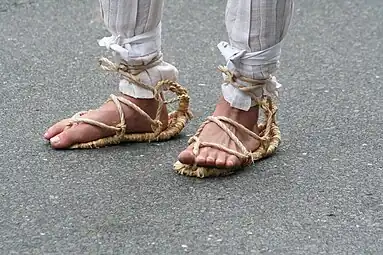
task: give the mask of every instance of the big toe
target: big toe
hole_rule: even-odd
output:
[[[50,139],[50,141],[52,148],[59,149],[64,149],[68,148],[72,145],[79,142],[81,139],[81,137],[79,137],[80,132],[74,127],[72,127],[67,129],[55,136]]]
[[[67,128],[69,123],[69,119],[65,119],[55,124],[48,129],[43,135],[45,139],[49,140],[56,136],[62,132]]]
[[[179,154],[178,159],[181,163],[189,165],[193,165],[195,161],[195,156],[190,148],[187,149],[183,151]]]

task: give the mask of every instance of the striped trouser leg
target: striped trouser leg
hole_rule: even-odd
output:
[[[139,65],[144,66],[160,55],[162,55],[161,50],[161,22],[164,0],[100,0],[101,13],[106,27],[111,34],[111,37],[105,37],[99,41],[100,46],[104,46],[112,50],[129,65]],[[149,85],[155,85],[160,79],[168,79],[175,80],[177,75],[177,70],[172,66],[162,61],[159,65],[150,68],[139,74],[140,81]],[[138,98],[152,98],[153,94],[149,91],[144,89],[125,80],[120,80],[120,91],[124,94]]]
[[[218,46],[226,59],[228,68],[233,72],[246,77],[256,79],[267,79],[271,77],[278,68],[281,49],[281,43],[287,32],[293,12],[293,0],[228,0],[227,4],[225,20],[230,45],[224,42],[220,43]],[[234,107],[247,111],[252,104],[250,97],[229,84],[224,84],[222,87],[224,98]],[[273,78],[275,87],[279,85]],[[270,85],[268,90],[272,89]]]

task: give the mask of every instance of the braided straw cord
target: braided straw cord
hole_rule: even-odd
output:
[[[120,123],[115,126],[110,126],[97,121],[81,117],[85,112],[81,112],[73,116],[68,126],[71,126],[76,123],[84,123],[96,126],[101,128],[113,130],[117,133],[112,136],[103,138],[89,142],[76,144],[70,147],[70,149],[84,149],[97,148],[119,144],[123,142],[140,142],[163,141],[167,140],[179,134],[184,128],[188,120],[192,119],[192,115],[189,109],[189,103],[190,99],[187,90],[175,81],[165,80],[161,80],[154,86],[150,86],[142,83],[135,76],[149,67],[157,65],[161,59],[160,57],[155,59],[146,66],[132,67],[125,64],[115,64],[105,58],[100,59],[100,64],[102,69],[108,71],[112,71],[120,73],[122,77],[128,80],[128,81],[153,92],[154,97],[158,102],[158,106],[155,119],[153,119],[135,104],[124,98],[111,95],[109,101],[113,101],[120,116]],[[121,103],[128,106],[150,122],[153,132],[145,133],[127,133],[129,128],[125,121],[125,117]],[[165,130],[160,119],[161,112],[164,106],[178,100],[178,105],[177,109],[169,114],[169,119],[167,128]],[[175,93],[177,97],[169,101],[162,100],[161,92],[165,89]]]
[[[259,134],[258,135],[237,122],[225,117],[214,117],[210,116],[200,127],[194,136],[189,139],[189,144],[193,144],[193,154],[198,155],[200,148],[207,147],[215,148],[237,157],[241,160],[242,165],[237,168],[228,169],[224,168],[211,168],[194,165],[187,165],[178,161],[174,164],[174,168],[177,173],[184,175],[202,178],[212,176],[223,176],[231,174],[240,168],[247,166],[253,163],[253,162],[269,156],[275,152],[281,140],[281,134],[276,122],[277,107],[269,96],[264,96],[259,99],[251,92],[256,89],[257,89],[264,84],[264,80],[254,80],[246,78],[246,82],[254,84],[252,87],[244,87],[237,84],[234,75],[225,68],[221,67],[219,69],[227,75],[227,79],[234,83],[234,86],[243,91],[248,92],[252,98],[258,102],[257,104],[264,113],[266,120],[258,125]],[[211,122],[213,122],[221,128],[230,138],[241,151],[235,151],[219,144],[200,141],[198,137],[206,124]],[[256,150],[251,152],[247,150],[243,144],[224,123],[227,123],[239,130],[258,140],[260,144]]]

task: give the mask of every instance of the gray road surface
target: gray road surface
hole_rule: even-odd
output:
[[[285,41],[279,78],[284,87],[280,104],[279,120],[283,135],[283,143],[276,155],[231,177],[199,180],[176,175],[172,170],[173,162],[199,124],[211,111],[220,91],[221,76],[215,69],[223,60],[215,45],[226,38],[224,23],[224,1],[215,0],[185,1],[169,0],[164,16],[163,41],[165,59],[179,67],[181,82],[191,90],[194,110],[203,114],[190,124],[179,138],[166,143],[134,144],[89,151],[53,151],[42,140],[43,130],[56,120],[78,111],[100,105],[116,88],[116,78],[99,71],[96,60],[106,52],[97,46],[97,40],[108,34],[99,19],[97,2],[89,0],[2,0],[0,4],[0,108],[0,254],[383,254],[383,172],[382,166],[383,28],[382,24],[383,2],[379,0],[349,0],[297,1],[292,27]]]

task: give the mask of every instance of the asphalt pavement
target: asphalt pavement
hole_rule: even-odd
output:
[[[97,46],[97,40],[108,35],[99,17],[98,4],[96,0],[2,0],[0,4],[0,121],[0,254],[383,254],[383,134],[383,67],[383,2],[379,0],[316,0],[297,1],[291,28],[283,46],[283,53],[278,78],[284,87],[280,97],[279,118],[283,142],[275,155],[227,178],[197,179],[177,175],[171,168],[177,156],[203,119],[210,114],[219,95],[221,78],[215,67],[224,62],[215,44],[227,39],[224,23],[225,1],[214,0],[167,1],[163,22],[163,49],[165,59],[180,69],[180,82],[190,90],[193,110],[201,115],[192,121],[178,138],[165,143],[129,144],[96,150],[54,151],[42,139],[43,130],[55,121],[79,111],[98,106],[117,89],[115,76],[101,72],[97,65],[97,58],[105,54],[105,50]]]

